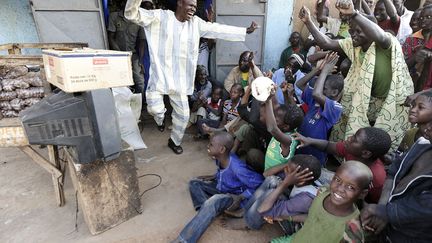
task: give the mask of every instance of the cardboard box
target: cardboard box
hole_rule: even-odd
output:
[[[47,80],[54,85],[66,92],[78,92],[104,88],[127,86],[133,85],[131,62],[131,52],[125,52],[105,50],[85,49],[71,50],[73,51],[55,50],[43,50],[43,59]]]

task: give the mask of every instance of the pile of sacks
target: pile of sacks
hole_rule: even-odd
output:
[[[25,66],[0,66],[0,119],[4,117],[17,117],[20,111],[24,110],[38,102],[44,97],[44,83],[46,80],[43,69],[42,72],[39,67],[34,67],[28,68]]]

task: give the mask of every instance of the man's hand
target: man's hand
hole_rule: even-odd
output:
[[[354,14],[354,5],[352,1],[353,0],[337,0],[335,6],[336,4],[336,8],[340,11],[341,14],[351,16]]]
[[[299,148],[311,145],[309,138],[304,136],[299,133],[294,133],[292,136],[294,139],[295,140],[299,142],[300,144],[296,147]]]
[[[301,167],[297,166],[294,170],[291,165],[287,165],[284,169],[285,177],[282,183],[285,186],[297,185],[301,186],[313,179],[313,172],[309,171],[309,168],[306,168],[300,171]]]
[[[307,23],[309,20],[310,22],[310,10],[305,6],[303,6],[300,11],[299,13],[299,17],[302,22]]]
[[[249,34],[253,33],[258,27],[257,23],[254,21],[252,21],[251,25],[247,28],[246,33]]]

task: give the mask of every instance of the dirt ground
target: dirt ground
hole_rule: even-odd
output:
[[[51,178],[49,174],[29,159],[26,155],[16,148],[0,148],[0,242],[169,242],[174,239],[182,228],[195,214],[188,191],[187,184],[190,179],[199,175],[210,174],[215,171],[215,165],[207,155],[206,149],[207,141],[197,141],[192,138],[192,130],[187,132],[183,142],[184,154],[176,155],[166,146],[169,135],[169,129],[162,133],[157,130],[152,119],[147,118],[144,123],[144,128],[142,135],[148,149],[136,151],[136,165],[139,175],[150,173],[159,174],[163,180],[160,186],[144,194],[141,200],[143,213],[116,227],[96,236],[91,235],[83,218],[81,208],[76,215],[77,206],[74,191],[69,174],[66,175],[65,186],[66,205],[62,207],[56,206]],[[281,233],[276,225],[266,225],[261,231],[238,231],[228,230],[222,227],[219,219],[215,220],[203,236],[199,242],[267,242]],[[141,192],[159,182],[157,177],[142,177],[139,182]]]

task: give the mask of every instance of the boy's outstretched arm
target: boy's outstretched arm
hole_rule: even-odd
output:
[[[279,172],[283,171],[286,165],[287,164],[279,164],[281,165],[277,165],[267,169],[267,170],[264,171],[263,176],[266,177],[278,174]]]
[[[308,73],[304,76],[298,81],[296,82],[296,86],[303,91],[305,90],[307,86],[309,81],[320,72],[320,67],[317,66],[311,70],[312,71]]]
[[[315,101],[319,103],[322,107],[324,107],[326,100],[327,97],[323,93],[325,81],[327,77],[332,71],[337,62],[339,57],[338,57],[337,53],[333,52],[326,56],[324,62],[324,66],[315,84],[312,95]]]
[[[251,85],[248,85],[242,98],[241,99],[241,103],[239,104],[243,105],[247,105],[249,103],[249,99],[251,94]]]
[[[393,178],[386,178],[385,182],[384,183],[382,191],[378,204],[382,204],[383,205],[387,204],[388,200],[389,200],[393,184]]]
[[[324,34],[320,32],[310,18],[310,11],[307,7],[303,6],[299,14],[299,18],[304,22],[306,26],[313,36],[318,45],[322,48],[327,50],[331,50],[343,53],[338,41],[334,40],[331,39]]]
[[[267,130],[274,138],[282,144],[288,146],[292,143],[291,137],[285,134],[278,128],[273,109],[273,104],[272,100],[274,96],[274,89],[273,87],[272,93],[266,101],[265,106],[266,113],[265,118],[266,122]]]
[[[296,134],[293,134],[294,139],[300,142],[300,145],[297,147],[312,146],[313,146],[320,150],[324,151],[331,154],[337,154],[336,144],[337,143],[328,141],[329,140],[316,139],[308,137],[304,137],[304,136],[298,133],[294,133]]]
[[[346,6],[340,3],[340,0],[338,0],[336,4],[336,8],[344,15],[351,16],[351,21],[358,25],[362,30],[367,38],[377,43],[380,47],[384,49],[388,49],[391,45],[391,39],[381,27],[371,21],[355,10],[352,1]]]

